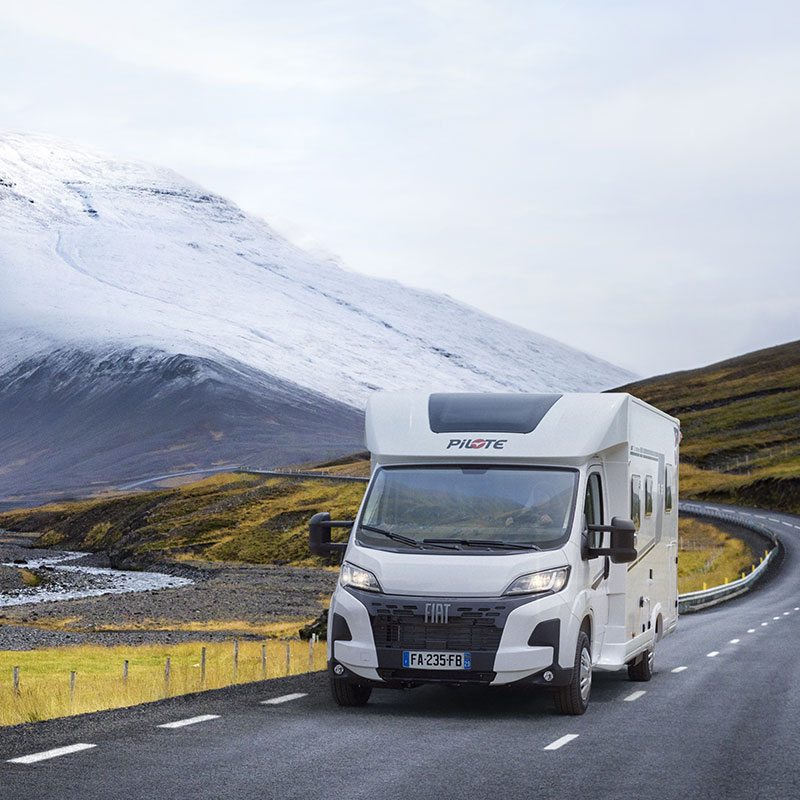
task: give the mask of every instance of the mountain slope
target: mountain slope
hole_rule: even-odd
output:
[[[630,392],[680,418],[684,437],[681,446],[681,496],[800,512],[800,340],[751,353],[702,368],[655,377],[623,386],[620,390]]]
[[[79,493],[161,473],[233,464],[282,464],[351,452],[361,447],[362,416],[358,410],[298,386],[262,374],[244,365],[152,351],[111,352],[104,355],[61,349],[45,359],[30,358],[6,373],[0,383],[0,453],[13,460],[0,470],[0,495],[5,487],[7,505],[19,492],[27,504],[63,493]]]
[[[158,452],[164,447],[143,446],[138,462],[125,450],[116,462],[113,429],[131,410],[127,399],[115,390],[140,369],[142,394],[153,377],[151,361],[180,356],[208,370],[214,364],[237,375],[228,388],[237,397],[198,393],[179,402],[194,404],[188,419],[215,418],[210,427],[217,431],[229,408],[277,395],[312,397],[303,407],[310,442],[328,430],[332,435],[313,457],[325,458],[360,445],[360,423],[341,406],[361,409],[369,392],[377,388],[510,391],[595,390],[632,378],[629,373],[555,341],[494,318],[442,296],[363,276],[305,253],[232,204],[168,170],[113,158],[51,137],[0,133],[0,386],[15,435],[0,444],[0,494],[24,492],[33,473],[18,468],[35,457],[36,425],[25,398],[49,392],[44,426],[53,436],[36,472],[40,485],[47,483],[47,461],[56,451],[66,462],[85,466],[84,477],[103,482],[138,477],[151,455],[151,474],[189,463],[204,465],[234,457],[236,444],[262,447],[265,463],[310,460],[305,446],[280,452],[259,434],[258,415],[221,440],[232,447],[185,446],[179,458]],[[91,445],[78,447],[81,392],[106,398]],[[152,441],[167,441],[170,400],[161,407],[147,407],[150,421],[163,417],[164,429]],[[50,377],[72,369],[71,393],[65,398]],[[49,472],[55,488],[80,487],[54,467]],[[104,460],[88,463],[87,447],[104,451]],[[305,428],[296,418],[283,433]]]

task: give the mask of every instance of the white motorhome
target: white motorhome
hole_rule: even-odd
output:
[[[355,521],[331,521],[328,513],[315,514],[310,523],[310,548],[316,555],[344,551],[339,581],[331,601],[328,625],[328,662],[333,696],[340,705],[366,704],[373,688],[407,688],[426,683],[503,685],[520,682],[553,689],[558,711],[581,715],[588,705],[593,670],[618,670],[626,665],[631,679],[645,682],[651,678],[657,642],[677,624],[677,500],[679,421],[629,394],[434,394],[381,392],[371,396],[366,413],[366,442],[372,456],[372,476]],[[331,542],[332,527],[351,527],[347,543]]]

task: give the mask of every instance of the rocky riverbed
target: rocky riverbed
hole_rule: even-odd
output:
[[[196,562],[156,565],[149,574],[157,585],[139,583],[144,573],[111,571],[101,554],[67,554],[27,547],[18,542],[0,541],[0,562],[7,566],[0,570],[0,599],[11,596],[25,600],[0,607],[0,649],[15,650],[74,644],[134,644],[223,639],[235,635],[227,627],[241,621],[258,625],[317,617],[335,585],[336,573],[319,569]],[[39,587],[20,586],[20,568],[26,569],[43,580]],[[214,627],[213,631],[169,630],[194,623]],[[128,585],[120,594],[119,582]],[[47,590],[62,596],[46,596]]]

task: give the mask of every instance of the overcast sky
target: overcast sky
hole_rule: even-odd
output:
[[[112,152],[169,166],[266,219],[300,244],[332,253],[354,270],[437,291],[646,375],[696,366],[800,337],[800,2],[606,1],[351,0],[94,2],[0,2],[0,127],[62,135]]]

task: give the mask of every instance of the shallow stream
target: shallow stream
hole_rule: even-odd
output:
[[[52,551],[31,549],[23,562],[17,558],[12,562],[0,562],[4,566],[27,569],[36,572],[42,579],[42,583],[38,586],[11,589],[0,593],[0,607],[87,597],[181,587],[194,583],[189,578],[171,576],[157,572],[137,571],[127,571],[104,567],[82,566],[79,561],[89,558],[91,554],[62,551],[56,553]]]

